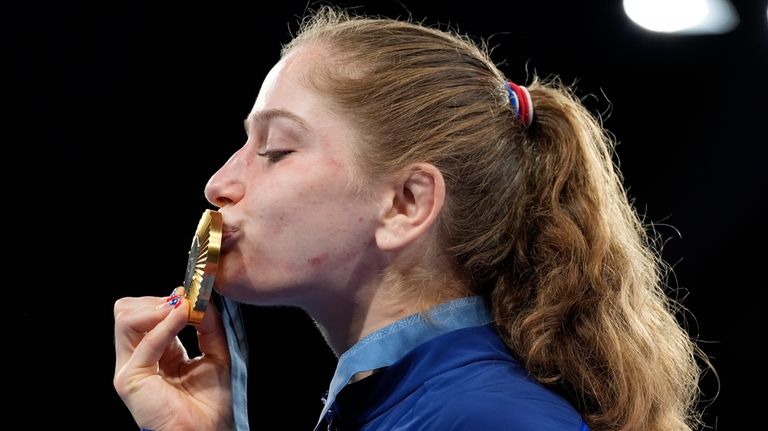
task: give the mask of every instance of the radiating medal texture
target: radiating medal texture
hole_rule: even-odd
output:
[[[198,325],[202,320],[208,305],[216,274],[222,238],[222,218],[220,212],[209,210],[205,210],[200,220],[190,248],[184,281],[185,296],[190,303],[189,316],[189,324]]]

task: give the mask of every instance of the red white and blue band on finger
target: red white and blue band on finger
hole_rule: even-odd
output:
[[[507,92],[510,104],[517,120],[525,127],[529,127],[532,122],[533,118],[533,105],[531,97],[526,87],[517,85],[510,81],[505,82],[505,88]]]

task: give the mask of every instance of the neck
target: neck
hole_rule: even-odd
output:
[[[395,265],[383,265],[376,271],[359,271],[369,276],[363,277],[354,277],[345,283],[345,287],[331,295],[326,294],[310,304],[303,304],[302,308],[311,316],[321,331],[328,344],[338,357],[364,337],[403,318],[426,310],[440,303],[472,294],[469,288],[442,262],[434,262],[431,268],[443,268],[439,271],[420,269],[418,263],[414,264],[415,259],[409,257],[404,264],[401,259]],[[418,284],[414,285],[414,280],[418,280]]]
[[[337,297],[335,303],[324,303],[306,310],[317,324],[328,344],[338,357],[361,339],[373,332],[410,315],[415,314],[430,306],[418,306],[417,302],[395,297],[383,289],[364,289],[357,292],[358,294],[351,298],[341,299]]]
[[[355,295],[338,295],[312,307],[304,307],[320,329],[327,343],[338,357],[364,337],[403,318],[427,310],[440,303],[466,296],[472,293],[443,279],[439,286],[421,286],[408,288],[392,288],[392,285],[376,285],[356,289]],[[425,295],[415,298],[404,293],[414,291],[423,292],[427,291],[440,292],[440,294]]]

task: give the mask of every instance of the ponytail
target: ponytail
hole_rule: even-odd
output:
[[[580,409],[593,429],[642,430],[687,430],[695,419],[687,416],[696,394],[698,370],[694,357],[695,346],[678,324],[661,284],[660,262],[638,217],[630,205],[612,161],[612,146],[602,128],[570,91],[559,85],[534,82],[529,88],[535,108],[535,120],[520,143],[519,173],[514,180],[518,199],[514,206],[525,211],[509,215],[514,245],[507,272],[498,278],[491,294],[497,330],[526,367],[540,382],[559,386]]]

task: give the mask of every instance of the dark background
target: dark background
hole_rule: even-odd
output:
[[[278,59],[280,44],[287,42],[307,4],[303,1],[270,2],[269,9],[255,1],[122,1],[30,2],[1,14],[11,74],[4,141],[9,263],[6,287],[11,299],[5,328],[7,380],[15,386],[10,413],[29,421],[30,427],[53,420],[66,428],[132,430],[136,427],[113,390],[112,303],[122,295],[165,295],[182,281],[188,246],[202,210],[210,207],[201,193],[206,180],[244,140],[242,125],[266,73]],[[342,6],[361,6],[360,12],[412,18],[490,40],[496,60],[510,79],[523,84],[531,73],[560,76],[565,83],[574,83],[590,109],[605,116],[605,125],[618,140],[618,157],[633,203],[664,241],[663,257],[675,268],[668,281],[689,311],[686,323],[720,373],[719,389],[712,372],[703,377],[705,419],[710,427],[723,430],[744,429],[765,421],[757,403],[764,391],[764,361],[756,351],[766,341],[763,333],[766,177],[767,138],[760,128],[766,121],[768,26],[765,1],[735,2],[742,23],[728,35],[674,36],[653,34],[636,27],[624,16],[620,2],[476,1],[430,8],[414,1],[338,2]],[[310,320],[296,309],[249,309],[246,314],[253,357],[251,410],[253,419],[281,424],[274,429],[310,430],[321,407],[320,399],[333,372],[334,359]]]

